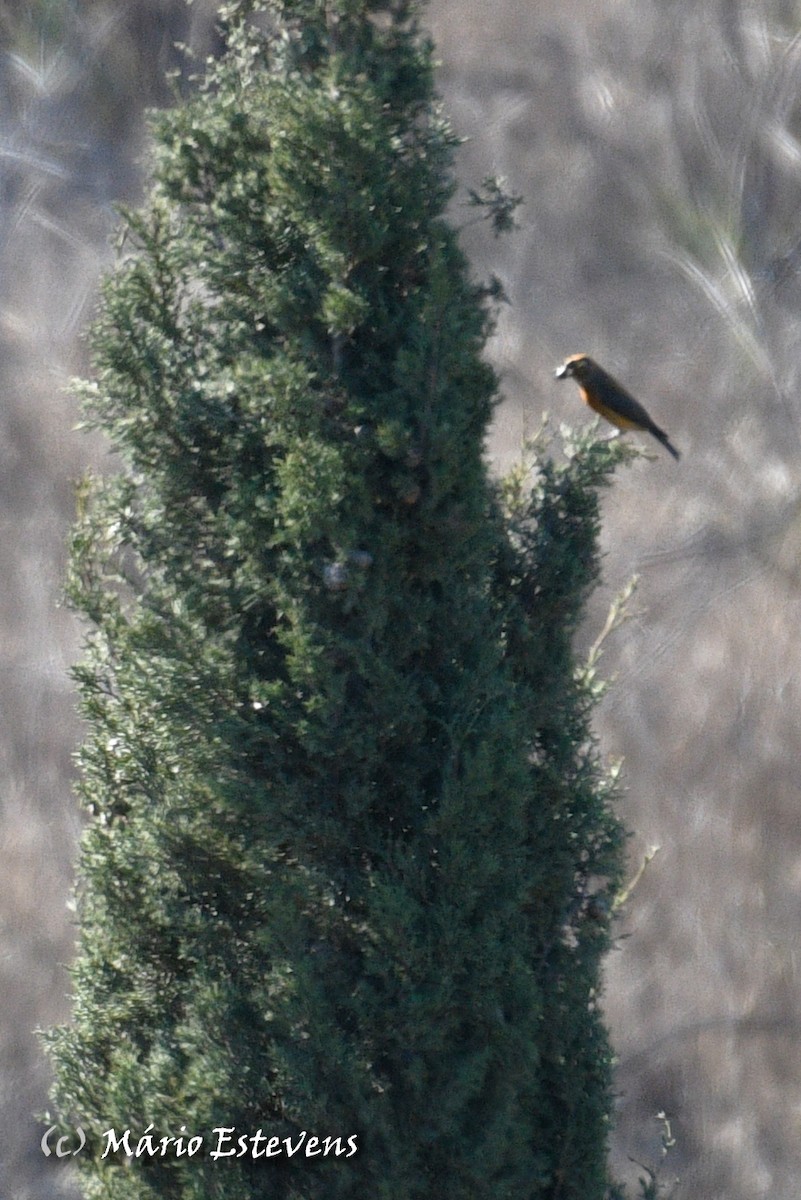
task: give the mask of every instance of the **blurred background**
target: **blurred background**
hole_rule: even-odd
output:
[[[801,917],[801,645],[801,4],[796,0],[614,0],[600,7],[592,0],[432,0],[426,21],[438,45],[440,90],[464,146],[457,162],[463,188],[453,206],[478,277],[498,275],[508,295],[491,348],[505,394],[488,448],[499,469],[512,462],[547,410],[554,426],[586,420],[573,385],[553,382],[553,369],[568,352],[589,351],[642,400],[684,453],[678,465],[651,441],[652,456],[624,469],[604,501],[604,583],[590,606],[583,643],[593,644],[615,596],[636,576],[639,582],[625,621],[604,640],[603,672],[615,681],[595,718],[602,754],[624,761],[621,812],[630,831],[630,876],[658,846],[621,915],[618,946],[608,960],[606,1006],[618,1058],[613,1167],[631,1186],[650,1168],[675,1200],[796,1200],[801,1169],[801,1002],[798,964]],[[145,107],[165,103],[191,80],[164,81],[180,64],[176,41],[213,54],[215,0],[33,0],[0,2],[0,731],[0,839],[4,860],[0,907],[0,1194],[20,1200],[68,1200],[69,1177],[38,1150],[49,1075],[32,1030],[67,1018],[72,929],[67,905],[80,819],[70,793],[71,755],[80,733],[67,669],[79,653],[80,631],[60,603],[74,481],[87,466],[111,462],[101,441],[75,432],[76,403],[64,390],[70,376],[89,370],[82,333],[93,309],[100,272],[112,261],[113,204],[141,196]],[[466,191],[493,173],[525,198],[517,232],[496,241],[466,205]],[[663,1162],[661,1113],[666,1114],[675,1143]]]

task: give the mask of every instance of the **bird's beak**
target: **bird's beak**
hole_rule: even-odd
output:
[[[555,378],[562,379],[569,377],[572,373],[571,368],[569,363],[564,363],[555,370]]]

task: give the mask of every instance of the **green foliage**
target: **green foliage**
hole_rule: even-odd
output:
[[[574,663],[570,642],[597,570],[598,493],[623,451],[582,441],[561,468],[544,459],[536,486],[504,505],[489,484],[482,453],[496,382],[480,355],[490,323],[444,214],[454,139],[433,106],[430,53],[406,3],[302,1],[270,5],[279,21],[268,35],[240,18],[253,5],[229,5],[229,49],[194,100],[155,120],[154,188],[144,211],[125,216],[134,251],[107,282],[94,337],[96,382],[82,386],[89,420],[107,432],[125,464],[120,479],[84,485],[73,543],[70,596],[94,627],[77,676],[90,732],[81,753],[81,798],[92,817],[81,850],[74,1025],[52,1033],[59,1119],[88,1133],[91,1152],[79,1159],[87,1197],[273,1198],[602,1197],[610,1057],[598,1011],[598,962],[609,941],[603,893],[617,890],[619,837],[589,731],[591,696]],[[272,1137],[358,1137],[357,1155],[217,1162],[210,1156],[101,1156],[105,1131],[204,1136],[208,1152],[218,1125]]]
[[[489,176],[482,181],[482,191],[469,190],[469,204],[479,209],[484,217],[489,220],[495,236],[509,232],[516,227],[515,211],[523,201],[523,197],[507,191],[505,179]]]

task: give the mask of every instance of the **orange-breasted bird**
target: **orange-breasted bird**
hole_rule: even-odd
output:
[[[668,436],[652,419],[644,407],[590,357],[583,353],[569,356],[555,372],[557,379],[572,378],[576,381],[583,401],[592,409],[621,430],[635,430],[648,432],[660,442],[677,461],[681,455],[670,441]]]

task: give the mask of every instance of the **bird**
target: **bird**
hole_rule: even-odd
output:
[[[646,410],[626,389],[585,353],[570,355],[556,370],[555,375],[558,379],[573,378],[577,384],[583,401],[594,411],[623,431],[634,430],[648,432],[660,442],[677,461],[681,454],[671,442],[667,434],[655,423]]]

